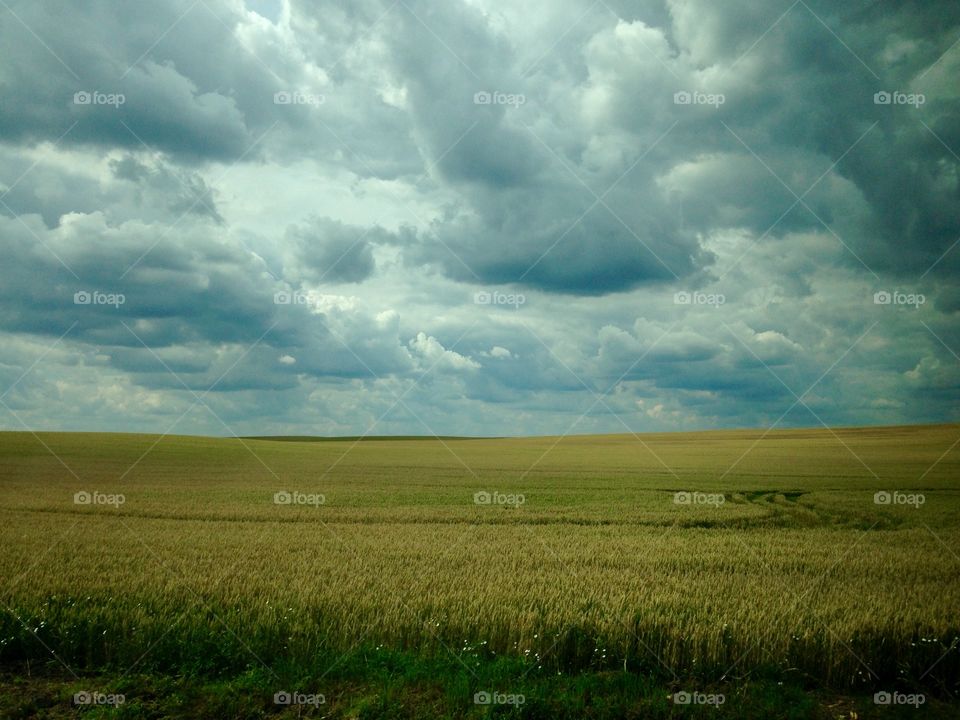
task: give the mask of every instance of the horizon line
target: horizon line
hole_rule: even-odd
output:
[[[960,421],[948,422],[912,423],[865,425],[818,425],[783,427],[779,428],[756,426],[678,430],[652,430],[611,432],[520,435],[438,435],[434,434],[338,435],[296,435],[288,434],[266,435],[216,435],[96,430],[18,429],[0,429],[0,434],[40,434],[144,435],[149,436],[200,438],[222,440],[236,439],[241,440],[304,442],[368,441],[493,440],[600,437],[642,435],[685,435],[732,432],[761,432],[769,434],[787,432],[886,429],[921,428],[960,426]]]

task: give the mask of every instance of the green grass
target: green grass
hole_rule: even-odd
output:
[[[49,720],[77,717],[72,694],[93,689],[125,696],[125,703],[115,708],[86,708],[81,713],[88,718],[161,718],[189,720],[196,718],[234,719],[311,717],[379,719],[394,718],[575,718],[619,719],[719,718],[740,720],[870,718],[955,718],[956,705],[932,696],[920,708],[876,706],[871,696],[832,693],[795,680],[761,678],[734,683],[695,686],[703,693],[724,694],[723,705],[702,707],[674,704],[672,697],[679,690],[692,687],[687,683],[666,683],[637,672],[609,671],[545,676],[523,675],[525,668],[514,660],[483,664],[472,674],[452,660],[426,659],[408,654],[367,650],[338,658],[336,667],[322,676],[324,702],[316,706],[279,707],[272,701],[276,689],[316,688],[318,678],[300,668],[272,672],[259,668],[224,677],[161,674],[93,675],[78,679],[49,670],[40,675],[0,674],[0,716],[13,719],[42,718]],[[476,687],[494,689],[506,687],[524,696],[524,704],[514,707],[476,705],[473,698]]]
[[[930,699],[919,712],[955,712],[960,680],[960,544],[959,426],[929,426],[508,439],[229,439],[135,435],[0,433],[0,668],[6,671],[0,717],[54,717],[82,680],[105,688],[132,682],[129,702],[110,717],[189,717],[192,702],[217,717],[264,717],[284,711],[271,703],[280,683],[302,682],[331,699],[319,713],[335,717],[482,717],[489,711],[508,717],[752,717],[898,717],[905,709],[873,706],[873,691],[921,691]],[[683,689],[725,693],[720,709],[676,706],[665,697]],[[473,706],[472,694],[487,687],[528,696],[518,708]],[[125,495],[123,505],[76,505],[77,491]],[[877,505],[877,491],[924,495],[920,506]],[[525,497],[519,506],[475,505],[478,490]],[[278,490],[324,495],[317,505],[275,505]],[[722,496],[720,505],[676,504],[677,491]],[[49,703],[48,710],[31,704],[34,694]]]

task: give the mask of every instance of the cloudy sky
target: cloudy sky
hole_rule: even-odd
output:
[[[107,430],[215,434],[537,434],[960,421],[960,5],[951,1],[715,0],[576,0],[395,0],[0,0],[0,422],[5,429]]]

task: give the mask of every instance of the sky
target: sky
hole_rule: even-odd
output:
[[[442,0],[151,0],[1,0],[0,16],[0,428],[226,435],[525,435],[960,422],[960,3],[943,1],[717,0]]]

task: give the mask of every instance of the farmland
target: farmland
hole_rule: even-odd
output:
[[[257,708],[219,705],[221,716],[256,717],[295,710],[270,704],[270,696],[292,683],[325,697],[323,707],[301,706],[295,712],[338,717],[394,717],[376,702],[399,692],[402,715],[480,717],[491,711],[523,717],[603,716],[603,712],[669,717],[709,710],[665,701],[666,693],[724,694],[728,717],[771,716],[748,688],[812,689],[850,708],[877,692],[925,695],[925,711],[950,711],[960,686],[960,496],[960,426],[904,427],[489,439],[280,440],[71,433],[0,433],[0,659],[8,714],[57,718],[58,699],[96,679],[106,688],[139,678],[121,711],[152,716],[135,696],[172,694],[164,679],[188,676],[200,682],[251,683],[242,693],[267,697]],[[473,704],[475,693],[489,691],[525,700],[493,707]],[[23,684],[54,699],[44,711],[23,698]],[[867,703],[862,717],[902,711]],[[620,698],[609,710],[589,695]],[[559,710],[554,690],[568,699]]]

